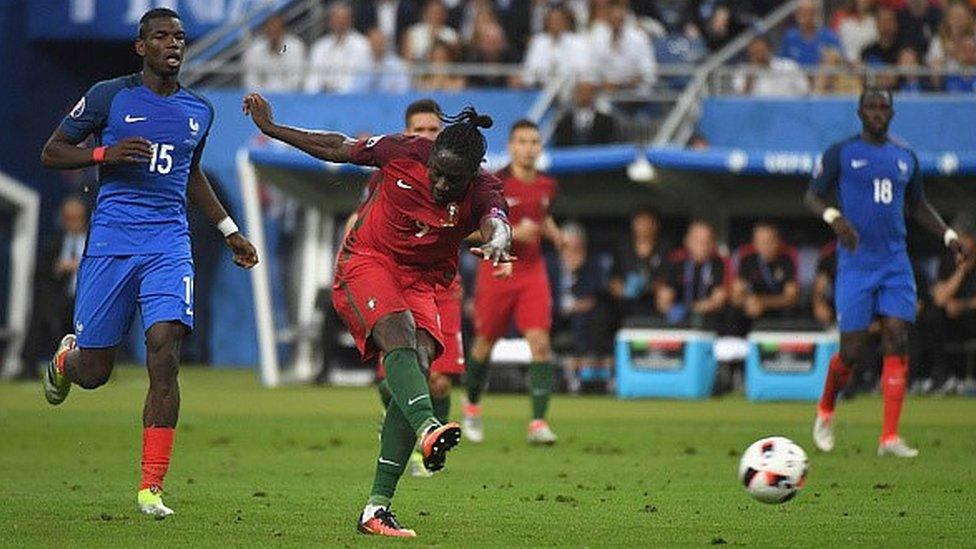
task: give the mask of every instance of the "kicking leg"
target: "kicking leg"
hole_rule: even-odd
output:
[[[834,355],[831,360],[822,395],[818,405],[817,414],[813,431],[814,444],[822,451],[829,452],[833,450],[835,440],[833,425],[833,420],[836,398],[838,394],[848,382],[854,370],[854,366],[868,344],[870,336],[867,330],[841,333],[840,352]]]
[[[159,322],[152,325],[146,333],[147,355],[147,368],[149,376],[149,387],[143,411],[143,435],[142,476],[138,496],[139,508],[144,513],[163,518],[174,513],[163,504],[161,498],[163,482],[169,466],[176,426],[179,414],[180,398],[178,380],[180,349],[187,328],[179,322]]]

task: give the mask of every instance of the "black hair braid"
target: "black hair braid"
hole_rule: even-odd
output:
[[[493,124],[493,119],[487,115],[480,114],[471,106],[467,106],[459,113],[452,116],[441,114],[440,119],[449,126],[444,128],[435,140],[435,150],[448,150],[462,158],[472,172],[477,170],[486,154],[487,143],[479,128],[489,129]]]

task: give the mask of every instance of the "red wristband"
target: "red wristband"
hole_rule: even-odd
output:
[[[100,146],[93,149],[92,154],[92,159],[95,164],[100,164],[105,162],[107,147],[105,146]]]

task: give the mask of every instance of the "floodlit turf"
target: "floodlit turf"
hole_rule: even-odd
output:
[[[529,403],[526,397],[489,395],[485,403],[487,442],[480,446],[464,442],[451,454],[444,472],[429,480],[404,478],[394,508],[404,524],[420,532],[414,543],[459,547],[492,546],[662,546],[719,544],[777,546],[973,546],[976,537],[976,400],[908,398],[903,432],[923,453],[914,461],[874,457],[881,401],[864,397],[839,408],[838,450],[830,456],[815,454],[809,434],[814,407],[807,404],[750,404],[737,397],[704,402],[620,401],[604,397],[556,397],[551,409],[552,426],[562,439],[554,448],[528,448],[523,439]],[[183,409],[165,501],[178,515],[159,522],[134,513],[145,375],[137,369],[121,370],[108,386],[92,393],[75,388],[65,404],[53,409],[44,402],[39,385],[0,385],[0,545],[21,547],[140,546],[346,546],[384,542],[354,533],[355,520],[370,485],[376,454],[377,398],[372,390],[298,387],[262,390],[252,374],[186,368],[182,374]],[[807,449],[812,461],[808,486],[794,501],[775,507],[751,501],[735,480],[738,453],[763,435],[786,435]]]

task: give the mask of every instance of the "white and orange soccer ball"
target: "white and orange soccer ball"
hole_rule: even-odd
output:
[[[740,482],[752,497],[764,503],[781,503],[792,499],[805,484],[808,466],[808,459],[804,450],[792,441],[784,437],[777,436],[760,439],[747,448],[740,461],[738,476]]]

